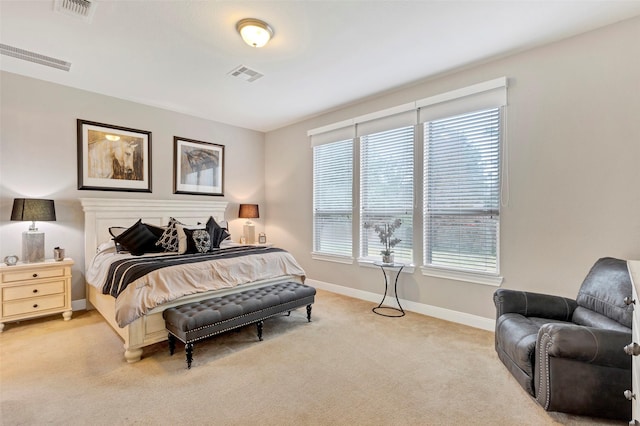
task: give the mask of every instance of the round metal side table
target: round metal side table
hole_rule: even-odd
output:
[[[401,306],[398,298],[397,285],[400,274],[405,265],[401,263],[390,263],[374,262],[374,265],[381,267],[385,282],[385,291],[382,300],[378,306],[372,309],[373,312],[379,315],[390,317],[401,317],[405,315],[405,312]],[[382,306],[387,296],[388,288],[388,280],[385,268],[392,270],[398,269],[397,270],[394,286],[394,290],[396,301],[398,305],[398,308],[387,306]],[[390,313],[385,313],[384,310],[392,312]]]

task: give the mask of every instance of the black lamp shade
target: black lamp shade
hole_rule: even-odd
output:
[[[55,209],[53,200],[41,199],[30,199],[16,198],[14,200],[11,217],[11,221],[56,221]]]
[[[241,218],[251,219],[255,218],[259,218],[259,208],[257,204],[240,204],[238,217]]]

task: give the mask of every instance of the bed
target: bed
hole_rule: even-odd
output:
[[[294,261],[283,268],[269,267],[269,255],[260,256],[261,261],[269,271],[264,271],[228,281],[234,281],[233,285],[215,289],[211,286],[200,287],[183,292],[188,294],[168,297],[168,301],[153,295],[153,300],[157,299],[157,306],[148,307],[139,317],[127,317],[124,321],[121,311],[124,304],[110,294],[103,294],[104,283],[100,275],[91,269],[98,252],[104,251],[112,237],[108,229],[114,227],[128,228],[140,221],[150,225],[166,226],[172,218],[185,224],[193,224],[204,223],[212,217],[219,223],[225,223],[225,213],[228,203],[224,201],[111,199],[95,198],[81,198],[81,203],[85,217],[85,270],[87,302],[88,309],[95,308],[124,341],[124,356],[127,362],[132,363],[140,360],[143,353],[143,348],[152,344],[166,340],[168,336],[162,314],[165,309],[218,296],[276,283],[293,281],[304,283],[304,272]],[[254,271],[258,266],[253,263],[239,268]],[[222,250],[235,251],[242,249],[229,244]],[[176,287],[187,286],[189,279],[179,283]],[[148,281],[145,286],[153,288],[153,281]],[[159,253],[140,256],[139,257],[163,255]],[[161,269],[156,275],[161,278],[164,273]],[[228,271],[227,276],[234,275]]]

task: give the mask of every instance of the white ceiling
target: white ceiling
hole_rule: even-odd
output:
[[[54,0],[0,0],[0,43],[72,62],[71,70],[67,72],[1,55],[0,69],[15,73],[255,130],[269,131],[366,97],[481,61],[526,49],[640,15],[640,1],[587,0],[579,1],[446,1],[210,1],[98,0],[92,22],[54,12]],[[258,49],[246,46],[235,29],[236,21],[249,17],[265,20],[274,28],[275,36],[266,47]],[[228,76],[229,72],[241,64],[263,73],[264,77],[251,83]]]

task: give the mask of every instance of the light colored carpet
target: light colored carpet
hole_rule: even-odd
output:
[[[64,424],[69,425],[435,425],[470,424],[481,425],[626,424],[545,412],[520,387],[497,358],[494,350],[492,333],[411,313],[402,318],[385,318],[371,312],[372,304],[319,290],[313,309],[312,322],[307,324],[304,309],[293,312],[290,317],[277,317],[264,322],[264,341],[257,342],[254,325],[195,344],[193,369],[187,371],[183,347],[179,346],[174,357],[169,356],[166,342],[149,347],[140,363],[128,364],[123,359],[121,341],[96,311],[75,312],[72,322],[63,322],[60,315],[8,325],[0,336],[1,420],[4,425]]]

